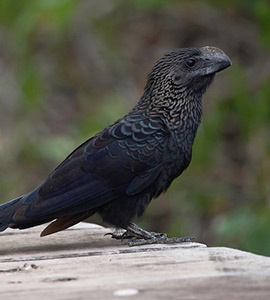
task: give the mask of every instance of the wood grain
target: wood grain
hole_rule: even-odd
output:
[[[24,231],[8,230],[0,234],[0,285],[1,299],[31,299],[140,299],[205,299],[209,300],[236,299],[270,299],[270,258],[228,248],[207,248],[204,244],[192,243],[169,245],[153,245],[130,247],[122,245],[120,241],[113,240],[108,236],[103,235],[111,230],[92,224],[82,223],[62,232],[42,238],[38,236],[44,225]]]

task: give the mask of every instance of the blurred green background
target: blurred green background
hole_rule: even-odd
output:
[[[147,76],[154,62],[166,52],[180,47],[213,45],[223,49],[232,59],[234,66],[217,75],[214,83],[204,98],[204,117],[195,142],[191,166],[179,179],[175,180],[168,192],[152,202],[139,224],[149,230],[166,232],[171,236],[196,236],[197,240],[212,246],[228,246],[270,256],[270,5],[268,0],[187,1],[143,0],[93,1],[59,0],[20,1],[0,0],[0,186],[1,194],[0,201],[4,202],[29,191],[42,182],[53,169],[79,144],[130,110],[141,96]]]

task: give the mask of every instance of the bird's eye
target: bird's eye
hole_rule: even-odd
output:
[[[186,60],[186,64],[188,67],[192,67],[196,64],[196,60],[192,58]]]

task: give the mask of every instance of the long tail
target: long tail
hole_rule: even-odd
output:
[[[19,197],[1,205],[0,206],[0,231],[4,231],[7,228],[12,224],[12,219],[14,215],[20,206],[22,205],[21,202],[24,197],[24,195]]]
[[[65,229],[87,218],[95,212],[91,210],[82,212],[75,214],[66,216],[46,215],[46,214],[42,216],[42,214],[36,217],[27,217],[24,212],[27,206],[31,205],[32,201],[36,198],[38,194],[39,188],[28,194],[19,197],[4,204],[0,205],[0,232],[5,230],[7,227],[14,228],[23,229],[43,224],[50,221],[57,219],[50,224],[42,231],[41,236],[48,235]]]
[[[0,206],[0,232],[5,230],[7,227],[13,228],[17,228],[21,229],[28,228],[34,226],[39,225],[48,221],[52,220],[52,218],[36,218],[38,219],[31,218],[27,218],[23,213],[21,216],[20,212],[34,200],[37,196],[39,189],[39,187],[32,192],[19,197],[1,205]]]

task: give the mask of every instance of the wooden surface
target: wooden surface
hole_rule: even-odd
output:
[[[190,300],[194,299],[221,300],[249,300],[270,299],[270,258],[228,248],[207,248],[204,244],[190,243],[179,245],[156,245],[129,247],[104,235],[109,229],[91,224],[82,223],[68,230],[40,239],[39,234],[43,226],[23,231],[13,230],[8,230],[0,234],[0,299],[32,300],[53,299],[176,299]]]

